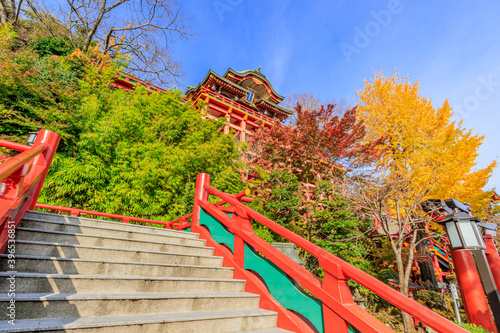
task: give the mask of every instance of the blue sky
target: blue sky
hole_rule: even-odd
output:
[[[402,0],[382,1],[318,1],[211,0],[207,1],[185,0],[183,4],[184,14],[195,17],[191,22],[196,39],[176,42],[173,56],[181,62],[186,73],[182,85],[196,85],[202,80],[210,68],[222,74],[230,67],[236,70],[253,69],[262,66],[261,72],[266,75],[280,94],[311,93],[323,100],[345,99],[349,105],[355,103],[357,91],[363,88],[363,79],[372,77],[374,70],[391,73],[395,70],[414,81],[420,81],[422,95],[432,99],[434,105],[439,107],[447,97],[455,111],[455,120],[463,120],[464,126],[486,136],[478,160],[478,167],[483,167],[499,156],[500,130],[500,115],[498,110],[500,103],[500,1],[455,2]],[[489,181],[488,188],[500,188],[500,168]]]

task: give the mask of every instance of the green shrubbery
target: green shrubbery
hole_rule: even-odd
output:
[[[60,56],[65,56],[71,53],[74,49],[74,47],[70,40],[66,37],[62,38],[57,38],[50,36],[45,37],[40,37],[34,40],[30,45],[34,51],[38,53],[41,56],[53,55]]]

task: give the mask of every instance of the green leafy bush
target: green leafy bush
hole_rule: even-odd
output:
[[[164,94],[150,94],[142,86],[133,91],[114,90],[107,93],[91,92],[85,98],[80,110],[84,116],[83,132],[72,155],[58,155],[54,160],[41,197],[43,202],[92,210],[168,221],[192,211],[196,174],[204,172],[212,176],[211,184],[223,191],[235,193],[241,191],[242,183],[238,172],[239,146],[235,139],[218,131],[222,123],[215,120],[202,119],[200,112],[189,105],[180,103],[180,91],[168,91]]]
[[[74,46],[68,38],[57,38],[50,36],[46,37],[41,37],[34,40],[30,45],[34,51],[38,53],[41,56],[53,55],[60,56],[65,56],[69,54],[74,50]]]
[[[490,333],[489,331],[485,329],[481,326],[478,326],[474,324],[470,323],[461,323],[461,325],[459,325],[472,333]]]
[[[389,283],[388,280],[391,279],[399,279],[398,273],[391,269],[384,269],[378,272],[378,279],[382,281],[387,284]]]

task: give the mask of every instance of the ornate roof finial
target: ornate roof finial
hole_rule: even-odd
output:
[[[256,68],[256,71],[260,72],[260,70],[262,66],[259,66],[257,70]]]

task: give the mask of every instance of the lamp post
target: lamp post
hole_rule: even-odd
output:
[[[500,256],[498,252],[494,243],[493,238],[497,236],[498,225],[494,223],[481,223],[477,224],[484,229],[484,242],[486,247],[485,252],[486,257],[496,285],[498,290],[500,287]]]
[[[469,208],[453,199],[450,199],[445,201],[449,208],[453,209],[455,212],[448,215],[438,222],[446,227],[451,246],[451,251],[457,277],[461,291],[468,318],[470,322],[477,324],[490,331],[500,332],[500,298],[484,253],[486,247],[476,222],[482,221],[479,218],[471,216]],[[481,286],[482,281],[489,303],[494,314],[496,314],[495,318],[492,317]],[[473,253],[477,263],[474,263],[474,259],[469,249]]]
[[[34,144],[37,137],[39,130],[40,132],[41,127],[37,127],[37,130],[35,131],[29,132],[29,136],[27,141],[27,145],[32,146]]]

